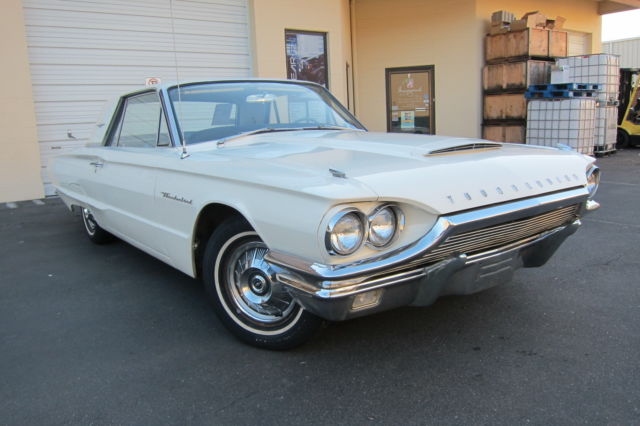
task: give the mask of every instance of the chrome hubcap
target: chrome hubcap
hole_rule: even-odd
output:
[[[85,208],[83,208],[82,212],[85,225],[86,225],[87,231],[91,234],[95,233],[95,232],[97,228],[97,223],[94,218],[89,209]]]
[[[261,275],[257,274],[252,277],[249,280],[251,291],[257,295],[261,296],[267,294],[269,289],[269,285],[266,278]]]
[[[246,316],[256,321],[264,323],[272,323],[281,321],[293,311],[295,304],[289,294],[275,278],[275,272],[270,264],[263,259],[268,252],[268,248],[261,241],[250,241],[241,244],[231,254],[227,265],[226,276],[227,289],[237,309]]]

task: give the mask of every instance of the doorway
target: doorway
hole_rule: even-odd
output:
[[[405,133],[435,134],[434,69],[433,65],[421,66],[390,68],[385,68],[386,90],[387,126],[387,132]]]

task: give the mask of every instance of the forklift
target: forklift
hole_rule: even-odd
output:
[[[630,146],[640,145],[640,69],[634,68],[626,68],[620,70],[620,88],[619,97],[618,124],[616,148],[624,148]]]

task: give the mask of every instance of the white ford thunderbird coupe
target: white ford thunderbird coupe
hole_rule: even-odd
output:
[[[104,243],[116,236],[189,275],[202,279],[219,319],[241,340],[257,346],[275,349],[291,348],[307,340],[327,320],[338,321],[407,305],[428,306],[440,296],[471,294],[509,280],[517,268],[542,266],[565,239],[579,228],[581,215],[599,206],[593,199],[599,182],[599,171],[592,158],[567,150],[487,142],[482,140],[420,135],[369,133],[326,89],[304,82],[251,80],[199,82],[156,86],[125,95],[118,102],[96,143],[56,158],[51,165],[53,182],[66,206],[81,213],[87,235],[95,243]]]

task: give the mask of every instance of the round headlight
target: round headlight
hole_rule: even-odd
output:
[[[362,244],[364,237],[364,225],[360,215],[354,211],[344,211],[335,216],[329,224],[327,231],[327,249],[331,252],[343,255],[348,255],[354,253]]]
[[[397,219],[395,211],[390,207],[387,206],[380,209],[373,213],[369,218],[369,229],[368,240],[374,247],[383,247],[389,244],[395,235],[397,228]]]
[[[599,185],[600,179],[600,171],[598,167],[592,166],[587,172],[587,189],[589,193],[589,199],[592,199],[594,197]]]

